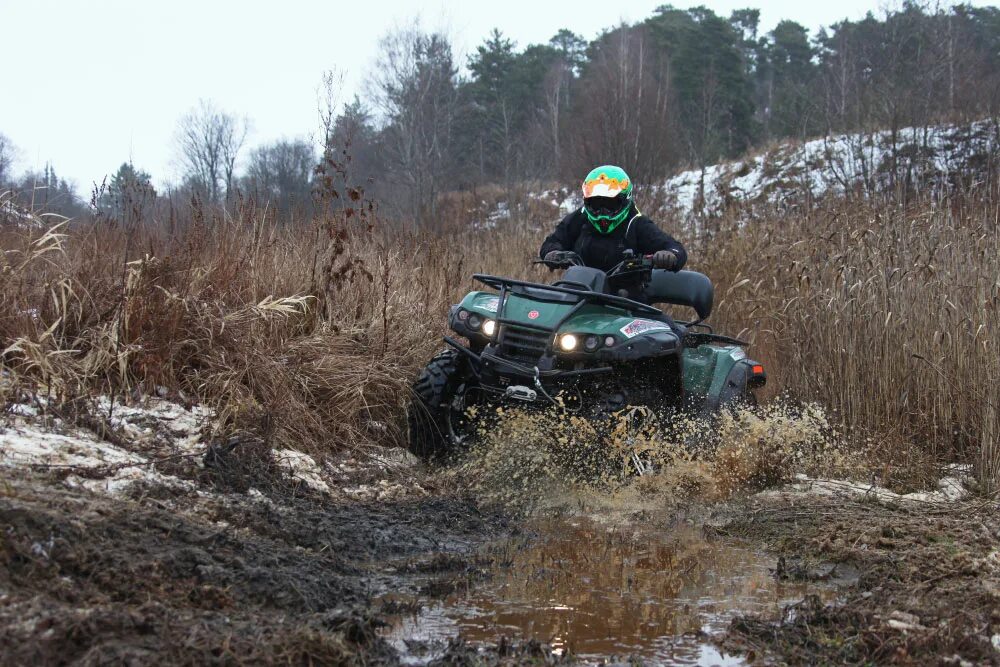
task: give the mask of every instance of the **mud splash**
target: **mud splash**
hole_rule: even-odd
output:
[[[472,644],[491,645],[505,638],[531,638],[548,643],[554,650],[591,663],[626,657],[661,664],[697,665],[742,664],[740,657],[722,654],[711,642],[738,613],[775,618],[783,607],[814,593],[827,598],[835,596],[835,582],[784,582],[775,577],[775,559],[737,542],[708,540],[700,529],[682,522],[672,526],[610,523],[589,517],[545,518],[533,521],[524,536],[491,547],[483,583],[439,600],[389,595],[384,601],[399,608],[419,608],[419,612],[394,616],[385,637],[415,665],[438,658],[450,639],[460,638]]]
[[[813,472],[845,466],[846,458],[822,411],[812,406],[775,406],[767,409],[727,414],[708,423],[626,410],[601,425],[561,411],[503,411],[490,419],[465,459],[449,472],[455,482],[471,487],[480,499],[523,517],[524,534],[491,546],[465,584],[444,597],[388,595],[385,609],[411,610],[394,616],[385,637],[415,665],[433,661],[454,638],[480,646],[496,645],[505,638],[538,640],[563,653],[592,662],[629,658],[660,664],[741,664],[741,658],[720,653],[712,642],[738,614],[777,619],[783,608],[811,595],[831,597],[842,580],[787,582],[776,576],[777,559],[740,542],[710,539],[697,523],[681,520],[686,508],[702,507],[784,482],[802,469]]]
[[[541,506],[581,496],[621,497],[618,504],[661,507],[665,504],[692,501],[717,502],[740,494],[756,492],[792,481],[796,473],[851,478],[867,468],[860,453],[848,451],[838,433],[831,427],[823,410],[814,405],[791,405],[776,403],[766,408],[726,413],[709,420],[639,412],[645,408],[625,409],[599,424],[560,410],[537,411],[501,410],[488,418],[476,441],[452,473],[457,483],[471,488],[482,501],[529,514]]]

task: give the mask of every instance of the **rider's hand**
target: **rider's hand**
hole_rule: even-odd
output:
[[[557,263],[561,262],[565,260],[565,252],[563,251],[554,250],[547,252],[543,259],[546,262]]]
[[[654,253],[652,257],[652,263],[655,268],[670,270],[675,270],[678,262],[677,256],[672,252],[668,250],[661,250]]]
[[[575,263],[573,260],[576,256],[574,252],[570,251],[564,251],[557,250],[546,253],[543,261],[550,270],[563,269],[568,267]]]

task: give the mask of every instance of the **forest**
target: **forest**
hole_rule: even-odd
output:
[[[992,117],[1000,105],[1000,9],[959,4],[949,8],[908,1],[893,9],[816,29],[785,20],[762,33],[759,9],[743,9],[723,17],[707,7],[679,9],[666,5],[641,22],[606,27],[592,42],[563,28],[544,44],[518,45],[495,29],[464,61],[457,56],[451,36],[416,25],[384,34],[361,91],[347,101],[336,69],[324,76],[320,104],[326,109],[319,141],[302,138],[284,139],[248,148],[248,110],[225,110],[203,99],[178,121],[174,148],[183,173],[173,186],[154,190],[151,175],[126,162],[101,183],[71,184],[47,164],[41,172],[13,173],[16,139],[0,135],[0,185],[17,190],[24,206],[69,215],[137,209],[140,218],[150,206],[179,207],[196,196],[203,205],[229,205],[252,199],[283,219],[308,219],[313,212],[316,169],[325,154],[343,165],[389,218],[419,225],[437,224],[442,194],[498,186],[509,194],[529,184],[568,184],[599,163],[623,163],[639,183],[654,183],[683,168],[697,169],[787,140],[799,140],[841,132],[891,131]]]

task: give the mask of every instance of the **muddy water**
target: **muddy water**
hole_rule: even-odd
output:
[[[772,573],[775,559],[736,543],[707,540],[700,530],[683,524],[668,529],[610,523],[594,518],[562,518],[535,522],[523,537],[493,547],[487,557],[487,576],[464,592],[437,601],[396,599],[423,605],[418,613],[396,617],[387,637],[416,663],[435,657],[434,646],[457,635],[472,643],[496,642],[501,636],[539,639],[562,652],[595,661],[612,657],[635,656],[656,664],[725,665],[742,664],[738,658],[721,654],[710,644],[709,635],[721,632],[736,613],[779,614],[782,605],[801,600],[806,593],[834,594],[813,584],[777,582]]]

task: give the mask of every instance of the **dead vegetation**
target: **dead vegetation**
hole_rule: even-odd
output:
[[[418,368],[440,345],[447,307],[473,286],[470,275],[478,271],[547,280],[549,274],[528,264],[556,213],[539,202],[530,225],[501,219],[492,230],[462,226],[470,207],[459,197],[443,208],[451,216],[442,233],[409,233],[385,222],[360,191],[341,188],[310,226],[287,226],[248,202],[229,215],[194,205],[169,217],[127,227],[111,219],[9,224],[0,229],[0,329],[3,401],[38,392],[62,403],[101,393],[122,397],[157,392],[207,404],[218,412],[223,431],[250,430],[272,444],[323,453],[377,442],[401,444],[408,385]],[[874,455],[882,483],[908,488],[926,482],[940,460],[972,461],[984,490],[993,489],[1000,469],[994,389],[1000,374],[997,303],[1000,297],[997,225],[1000,197],[993,188],[939,201],[831,201],[807,210],[784,210],[748,220],[736,211],[683,232],[662,213],[654,215],[686,241],[693,257],[690,267],[710,275],[717,284],[716,328],[752,340],[754,354],[768,365],[771,386],[825,406],[846,440]]]
[[[994,388],[1000,376],[1000,343],[997,339],[1000,262],[997,252],[1000,205],[995,188],[953,199],[902,204],[895,201],[847,201],[739,224],[720,224],[693,253],[705,260],[697,265],[720,283],[715,319],[725,330],[751,338],[755,356],[763,357],[773,371],[769,384],[804,400],[815,399],[831,410],[859,446],[876,451],[882,479],[903,486],[920,483],[934,460],[961,458],[974,463],[985,491],[994,488],[1000,469],[997,441],[998,416]]]

